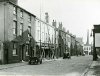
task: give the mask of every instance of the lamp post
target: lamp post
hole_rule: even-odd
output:
[[[97,57],[95,45],[95,30],[93,28],[93,61],[96,61],[97,59]],[[91,35],[92,37],[92,34]]]
[[[40,1],[40,55],[41,53],[41,0]]]
[[[32,50],[31,41],[32,37],[33,36],[29,35],[29,43],[28,41],[25,43],[29,44],[30,51],[30,55],[32,58]]]

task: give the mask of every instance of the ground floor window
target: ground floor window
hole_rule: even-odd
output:
[[[17,55],[17,47],[16,43],[13,43],[13,55]]]
[[[29,45],[26,45],[26,56],[30,55],[29,54]]]

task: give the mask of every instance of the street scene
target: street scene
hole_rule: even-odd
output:
[[[46,76],[50,75],[55,76],[100,76],[100,24],[100,1],[98,0],[0,0],[0,76],[4,75],[5,76],[18,76],[16,75],[23,76],[25,75],[30,76]]]

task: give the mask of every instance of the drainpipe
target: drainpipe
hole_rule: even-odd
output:
[[[5,0],[4,1],[4,41],[2,42],[5,42],[5,4],[6,6]],[[2,64],[4,64],[4,50],[5,52],[4,47],[4,43],[3,45],[2,54],[1,58],[2,56]]]

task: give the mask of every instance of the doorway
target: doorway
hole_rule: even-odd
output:
[[[25,45],[21,45],[20,47],[21,51],[21,61],[25,61]]]

